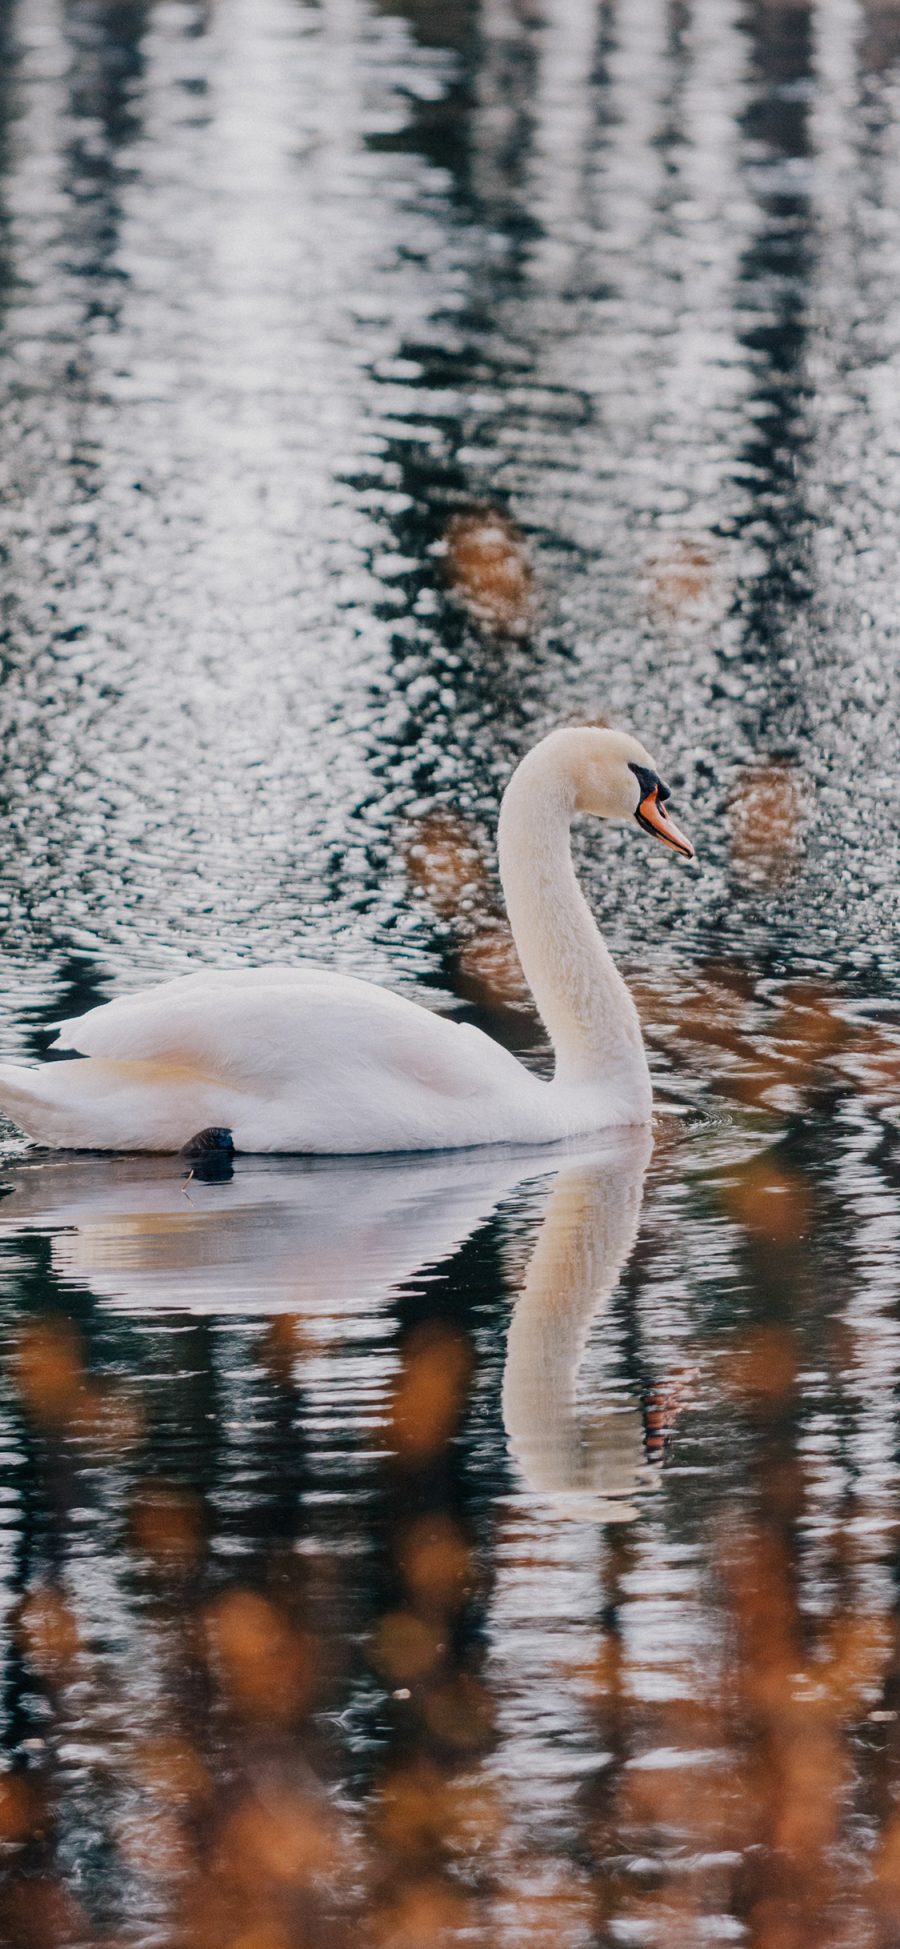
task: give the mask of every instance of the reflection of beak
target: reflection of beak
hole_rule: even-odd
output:
[[[635,816],[642,827],[662,840],[689,860],[695,857],[694,849],[691,843],[672,820],[659,797],[659,788],[655,785],[641,802]]]

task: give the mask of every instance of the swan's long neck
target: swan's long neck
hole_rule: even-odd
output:
[[[636,1119],[649,1116],[651,1099],[649,1074],[636,1008],[602,938],[577,881],[571,857],[570,827],[576,808],[574,783],[544,744],[531,752],[514,773],[503,799],[498,832],[500,871],[509,919],[522,967],[556,1053],[556,1081],[563,1085],[599,1085],[607,1092],[621,1089],[628,1094]]]

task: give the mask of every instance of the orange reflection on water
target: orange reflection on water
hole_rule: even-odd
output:
[[[804,834],[809,815],[811,788],[789,761],[770,760],[743,769],[730,794],[728,809],[730,861],[741,880],[775,887],[783,884],[795,870],[804,850]]]
[[[431,1323],[417,1330],[407,1346],[403,1369],[396,1383],[386,1440],[406,1466],[420,1463],[444,1446],[457,1423],[471,1371],[471,1352],[462,1336],[440,1323]]]
[[[402,1540],[401,1561],[405,1580],[412,1599],[421,1610],[449,1614],[461,1607],[470,1588],[470,1550],[459,1526],[446,1515],[421,1517],[407,1530]]]
[[[145,1417],[136,1396],[109,1377],[89,1379],[85,1369],[82,1337],[71,1321],[58,1315],[23,1327],[13,1336],[9,1361],[11,1375],[23,1409],[30,1421],[47,1434],[69,1434],[84,1441],[94,1453],[122,1454],[139,1446],[146,1430]]]
[[[261,1799],[248,1793],[224,1821],[218,1835],[217,1865],[226,1880],[250,1900],[267,1884],[293,1889],[306,1887],[337,1865],[340,1853],[336,1826],[327,1809],[305,1794],[281,1787],[268,1789]]]
[[[162,1574],[180,1574],[192,1568],[201,1558],[205,1541],[205,1516],[201,1500],[194,1491],[153,1479],[138,1486],[129,1512],[132,1544],[152,1569]]]
[[[0,1898],[0,1915],[8,1931],[7,1940],[18,1949],[67,1949],[70,1944],[91,1944],[90,1923],[82,1907],[60,1883],[55,1881],[15,1882]]]
[[[900,1035],[894,1024],[851,1013],[842,989],[818,976],[797,976],[759,994],[749,971],[738,963],[712,962],[694,969],[675,985],[664,971],[654,978],[643,971],[629,978],[649,1043],[663,1048],[688,1073],[703,1074],[716,1094],[752,1108],[791,1110],[810,1105],[821,1093],[865,1096],[872,1104],[894,1105],[900,1083]]]
[[[274,1383],[283,1387],[291,1383],[298,1363],[309,1349],[309,1339],[305,1323],[299,1315],[286,1313],[276,1315],[268,1322],[259,1347],[259,1357]]]
[[[536,595],[534,574],[524,537],[509,517],[491,507],[451,517],[444,536],[445,572],[452,591],[475,622],[498,636],[523,637],[529,633],[536,617]]]
[[[708,547],[685,540],[675,541],[665,550],[652,558],[651,573],[654,595],[662,608],[676,611],[693,606],[700,602],[709,590],[714,566],[714,559]]]
[[[30,1592],[19,1607],[16,1623],[16,1634],[24,1656],[41,1678],[52,1684],[58,1684],[72,1677],[76,1669],[80,1647],[80,1637],[75,1612],[61,1591],[49,1585],[41,1585]]]
[[[808,1184],[802,1176],[776,1163],[767,1155],[751,1162],[723,1188],[723,1199],[728,1209],[748,1233],[774,1245],[785,1245],[802,1238],[810,1223],[810,1200]]]
[[[373,1661],[377,1669],[392,1686],[409,1686],[425,1679],[436,1667],[446,1651],[446,1639],[440,1618],[419,1616],[413,1609],[403,1609],[387,1613],[380,1622],[373,1648]]]
[[[474,1903],[462,1890],[434,1876],[423,1876],[404,1885],[386,1900],[376,1903],[371,1920],[372,1938],[378,1949],[443,1949],[452,1942],[470,1938]]]
[[[37,1782],[23,1774],[0,1774],[0,1845],[7,1847],[17,1846],[41,1830],[47,1817],[46,1797]]]
[[[209,1803],[213,1790],[212,1774],[198,1751],[185,1737],[172,1733],[138,1743],[132,1754],[132,1767],[135,1777],[144,1788],[168,1804],[200,1810]]]
[[[474,913],[490,896],[490,877],[483,849],[474,830],[463,817],[449,809],[438,808],[420,818],[410,829],[404,849],[404,858],[411,884],[426,895],[434,911],[442,918],[459,919],[465,912]]]
[[[225,1701],[238,1713],[272,1723],[291,1720],[310,1705],[316,1683],[317,1647],[312,1637],[293,1628],[279,1607],[253,1591],[233,1590],[216,1601],[207,1611],[204,1620],[207,1650]]]
[[[32,1323],[20,1329],[13,1342],[11,1361],[13,1379],[26,1413],[35,1424],[49,1431],[68,1428],[84,1405],[86,1389],[81,1340],[76,1328],[67,1318],[57,1317]]]
[[[456,953],[455,987],[461,999],[488,1008],[533,1007],[500,897],[499,888],[488,867],[485,849],[473,826],[454,812],[440,808],[424,816],[411,827],[404,848],[404,861],[412,886],[425,895],[438,918],[452,924]]]
[[[421,1757],[406,1765],[400,1764],[388,1770],[381,1779],[372,1812],[373,1829],[381,1843],[401,1858],[427,1857],[448,1852],[464,1830],[466,1813],[465,1796],[456,1782],[432,1761]]]
[[[488,921],[462,945],[459,957],[458,987],[464,999],[487,1008],[523,1009],[532,1013],[534,1005],[508,925],[502,920]]]
[[[653,549],[647,559],[644,571],[645,598],[649,615],[662,631],[702,622],[708,625],[726,609],[730,592],[720,545],[709,535],[687,536],[670,536]]]
[[[429,1687],[423,1695],[421,1708],[423,1721],[433,1740],[453,1753],[464,1755],[478,1753],[490,1743],[494,1727],[494,1703],[487,1688],[468,1672],[454,1672]]]

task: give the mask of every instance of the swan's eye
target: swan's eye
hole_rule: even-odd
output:
[[[660,782],[656,773],[649,768],[630,762],[629,767],[637,779],[640,789],[640,803],[644,802],[648,797],[659,790]],[[664,796],[669,796],[667,791]]]

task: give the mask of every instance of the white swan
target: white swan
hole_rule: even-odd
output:
[[[624,733],[588,728],[556,730],[519,764],[503,797],[498,835],[501,878],[518,955],[557,1055],[553,1081],[539,1080],[498,1044],[472,1026],[456,1024],[383,988],[308,966],[222,972],[199,972],[99,1007],[63,1025],[56,1044],[90,1059],[27,1068],[0,1064],[0,1106],[29,1136],[52,1148],[176,1152],[199,1130],[228,1131],[239,1151],[332,1154],[452,1148],[500,1142],[539,1143],[650,1118],[650,1080],[636,1011],[579,890],[571,859],[568,828],[578,812],[638,822],[689,859],[694,850],[666,812],[668,793],[644,747]]]

